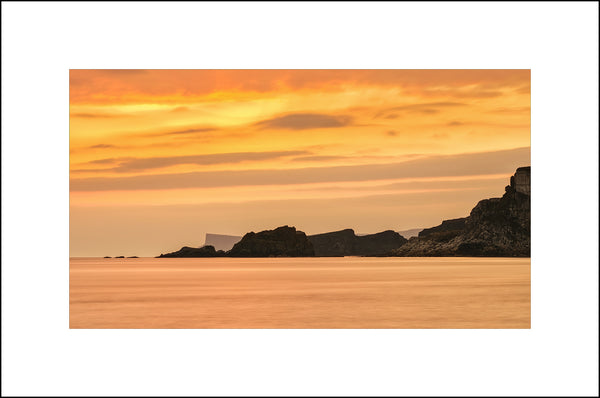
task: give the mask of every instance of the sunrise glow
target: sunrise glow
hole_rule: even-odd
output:
[[[71,256],[101,255],[118,251],[149,256],[187,244],[201,246],[206,232],[241,235],[249,231],[292,225],[309,234],[353,227],[358,233],[430,227],[444,219],[466,216],[479,199],[502,195],[507,179],[517,167],[530,164],[530,70],[70,70],[70,156]]]

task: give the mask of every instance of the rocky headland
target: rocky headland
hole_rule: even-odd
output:
[[[350,229],[308,236],[294,227],[284,226],[271,230],[247,233],[229,251],[217,250],[211,245],[195,248],[185,246],[175,252],[163,254],[157,257],[293,257],[364,256],[417,256],[421,257],[466,256],[530,257],[530,167],[518,167],[502,197],[482,200],[473,208],[468,217],[446,220],[439,225],[421,230],[416,237],[412,237],[408,240],[398,233],[390,230],[374,234],[360,236]]]
[[[305,233],[301,231],[297,231],[295,227],[283,226],[272,230],[268,230],[256,233],[252,232],[245,234],[239,242],[235,244],[231,250],[226,253],[230,257],[310,257],[315,256],[315,251],[312,244],[308,239]]]
[[[182,258],[189,257],[311,257],[315,255],[313,246],[303,231],[297,231],[295,227],[284,226],[271,230],[262,231],[257,233],[253,232],[246,233],[229,251],[215,250],[214,246],[208,245],[199,248],[183,247],[178,251],[160,255],[159,258],[172,257],[178,257]]]
[[[394,249],[398,248],[408,241],[397,232],[389,230],[374,234],[369,235],[357,236],[352,228],[344,230],[308,236],[309,241],[313,244],[316,256],[324,257],[333,256],[370,256],[381,255],[389,252]]]
[[[173,257],[188,258],[203,257],[221,257],[225,255],[225,252],[220,250],[218,252],[212,245],[207,245],[202,247],[196,248],[185,246],[178,250],[179,251],[163,254],[157,257],[161,258],[166,257],[166,258]]]
[[[530,257],[530,167],[520,167],[510,179],[510,185],[505,187],[505,194],[500,198],[494,198],[482,200],[474,207],[468,217],[444,221],[438,226],[421,231],[418,237],[410,238],[406,244],[390,252],[390,256],[486,256],[509,257]]]

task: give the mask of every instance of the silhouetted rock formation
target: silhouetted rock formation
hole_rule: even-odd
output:
[[[439,226],[422,231],[417,238],[412,238],[404,245],[398,249],[392,251],[390,255],[403,256],[492,256],[505,257],[509,256],[530,257],[530,167],[520,167],[510,181],[511,185],[505,187],[505,194],[500,198],[493,198],[480,201],[472,210],[469,216],[465,218],[445,221]]]
[[[217,234],[207,233],[205,239],[205,245],[209,245],[215,247],[216,250],[222,250],[227,251],[231,249],[235,243],[239,242],[243,238],[240,236],[236,236]]]
[[[519,167],[516,171],[515,175],[511,177],[510,184],[516,191],[530,196],[530,191],[531,175],[530,177],[531,170],[531,166],[525,167]]]
[[[216,251],[213,246],[208,245],[199,248],[195,248],[184,246],[178,251],[160,255],[159,258],[172,257],[194,258],[199,257],[220,257],[225,255],[225,252],[221,251],[222,250]]]
[[[272,230],[263,231],[258,233],[251,232],[244,235],[240,242],[236,243],[227,255],[231,257],[307,257],[315,255],[313,246],[303,231],[297,231],[295,227],[283,226]]]
[[[309,241],[313,244],[316,256],[326,257],[329,256],[371,256],[382,255],[402,246],[407,240],[396,232],[389,230],[374,234],[361,236],[357,236],[352,228],[344,230],[308,236]]]
[[[307,237],[305,233],[288,226],[257,233],[249,232],[227,252],[215,250],[213,246],[209,245],[199,248],[184,247],[178,251],[160,255],[159,257],[299,257],[324,256],[380,256],[384,255],[397,256],[497,256],[502,257],[513,256],[530,257],[530,167],[519,167],[510,180],[510,185],[505,188],[505,194],[500,198],[493,198],[480,201],[472,210],[468,217],[443,221],[439,226],[420,230],[418,237],[411,237],[408,241],[398,233],[390,230],[371,235],[357,236],[352,229],[314,235]]]
[[[423,229],[418,235],[420,237],[424,237],[429,235],[433,233],[448,232],[459,232],[465,230],[465,222],[467,218],[466,217],[462,218],[448,220],[444,220],[439,226]]]

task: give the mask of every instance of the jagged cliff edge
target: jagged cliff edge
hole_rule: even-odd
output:
[[[510,185],[505,187],[505,194],[500,198],[494,198],[482,200],[473,208],[469,216],[463,219],[447,220],[437,227],[429,228],[421,232],[418,237],[414,237],[399,248],[390,252],[390,256],[476,256],[519,257],[530,257],[530,215],[531,167],[519,167],[510,180]]]

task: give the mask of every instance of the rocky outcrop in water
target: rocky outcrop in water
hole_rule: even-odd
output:
[[[226,253],[209,245],[199,248],[183,247],[179,251],[160,255],[159,257],[300,257],[325,256],[421,256],[425,257],[438,256],[493,256],[506,257],[511,256],[530,257],[530,167],[520,167],[510,179],[510,185],[505,188],[505,193],[502,197],[482,200],[474,207],[468,217],[442,221],[440,225],[420,231],[418,237],[411,237],[408,241],[401,235],[391,230],[370,235],[358,236],[351,229],[309,236],[293,227],[285,226],[257,233],[253,232],[248,233]]]
[[[370,235],[357,236],[352,228],[344,230],[308,236],[309,241],[313,244],[316,256],[326,257],[329,256],[375,256],[384,254],[403,245],[407,240],[396,232],[390,230]]]
[[[510,185],[505,188],[505,194],[500,198],[493,198],[480,201],[472,210],[469,216],[463,219],[448,220],[438,226],[424,230],[416,237],[411,238],[407,243],[398,249],[392,251],[389,255],[402,256],[490,256],[505,257],[509,256],[530,257],[530,167],[520,167],[510,181]]]
[[[165,254],[161,254],[158,258],[170,258],[168,257],[177,258],[185,258],[208,257],[222,257],[226,253],[220,250],[216,252],[215,247],[208,245],[198,248],[189,247],[185,246],[178,251]]]
[[[312,244],[308,239],[305,233],[301,231],[297,231],[295,227],[283,226],[273,230],[269,230],[256,233],[252,232],[245,234],[241,240],[233,246],[233,248],[226,254],[230,257],[310,257],[316,255]]]

